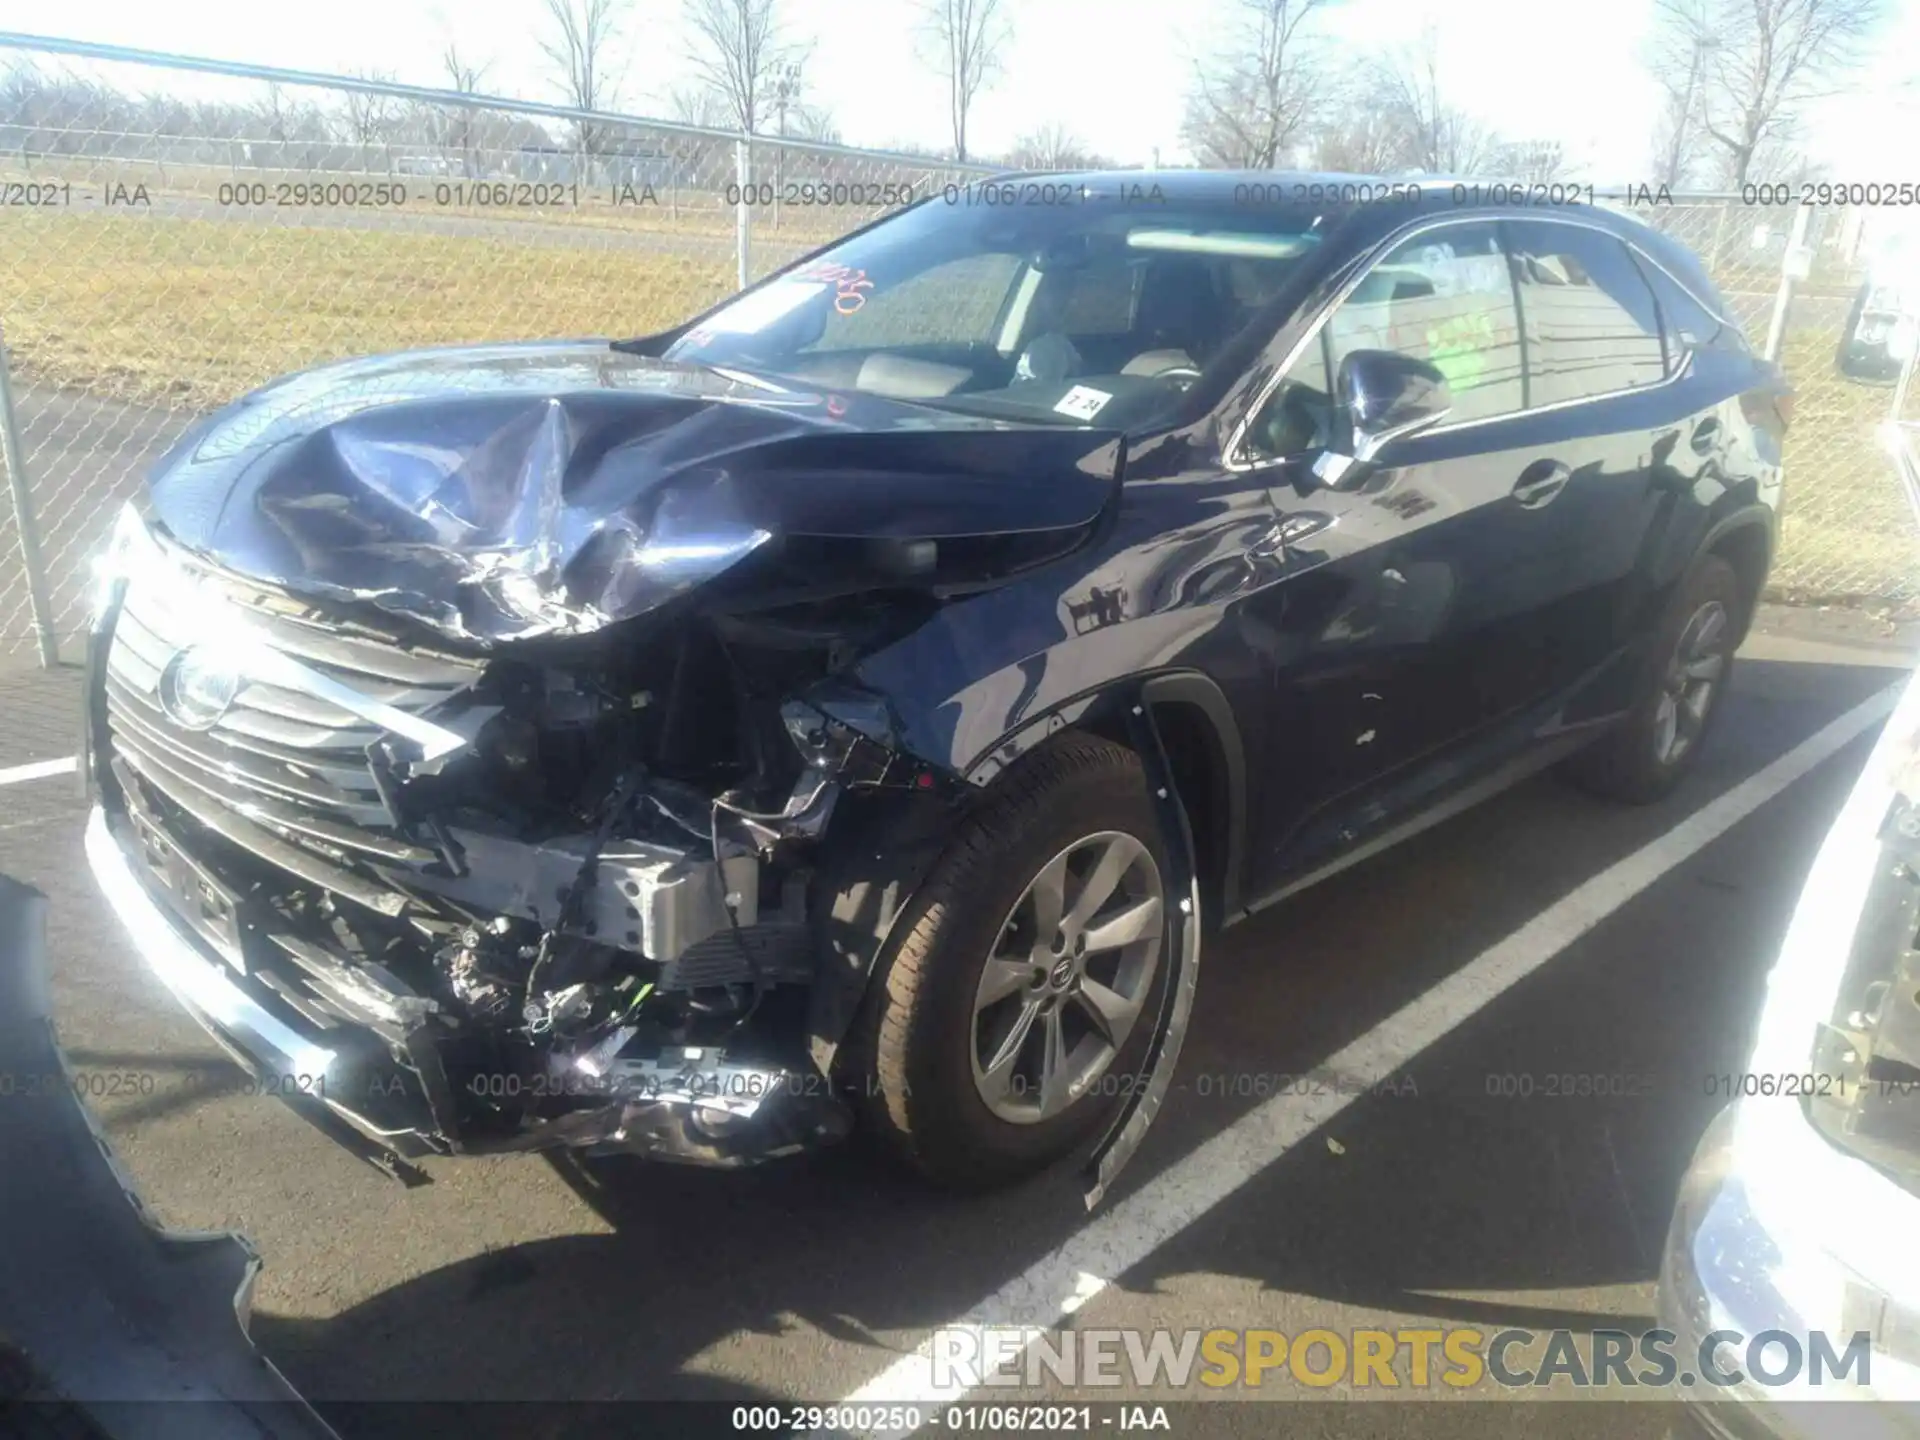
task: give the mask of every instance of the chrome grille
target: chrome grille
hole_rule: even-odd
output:
[[[326,699],[277,685],[246,681],[212,726],[196,730],[177,723],[161,704],[160,681],[169,661],[191,646],[217,645],[220,636],[186,626],[149,578],[137,577],[129,582],[106,664],[106,701],[112,751],[153,788],[187,812],[225,831],[235,815],[338,861],[364,856],[407,863],[429,862],[438,854],[397,832],[368,765],[367,749],[384,735],[380,727]],[[319,624],[307,609],[283,596],[236,584],[180,561],[182,576],[219,597],[215,614],[227,611],[274,647],[341,685],[410,714],[421,715],[478,679],[479,661],[403,648],[398,643]]]

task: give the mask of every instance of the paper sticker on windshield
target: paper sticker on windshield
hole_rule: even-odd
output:
[[[711,332],[735,334],[757,333],[828,289],[828,285],[782,280],[743,297],[707,320],[701,328]]]
[[[1053,407],[1055,411],[1082,420],[1091,420],[1112,398],[1110,393],[1084,386],[1074,386]]]

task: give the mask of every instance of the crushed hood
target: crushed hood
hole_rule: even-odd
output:
[[[797,388],[793,383],[616,352],[599,340],[417,351],[327,366],[279,380],[204,420],[162,458],[150,479],[154,514],[176,540],[231,570],[302,593],[370,603],[458,639],[482,643],[589,631],[648,611],[786,536],[912,541],[1075,530],[1092,524],[1113,494],[1121,445],[1113,432],[981,418],[868,395]]]

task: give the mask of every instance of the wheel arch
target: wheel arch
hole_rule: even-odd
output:
[[[1230,703],[1217,683],[1200,671],[1178,670],[1117,678],[1023,721],[965,768],[960,795],[943,801],[935,792],[848,796],[832,822],[833,853],[816,874],[809,900],[820,966],[810,993],[807,1025],[810,1054],[823,1073],[836,1073],[841,1047],[899,918],[909,908],[969,803],[1023,757],[1072,727],[1139,751],[1141,740],[1135,726],[1146,721],[1167,757],[1175,800],[1186,821],[1186,836],[1168,835],[1169,843],[1190,849],[1204,917],[1232,918],[1240,912],[1246,823],[1246,770],[1243,740]]]
[[[1188,821],[1205,914],[1214,925],[1240,913],[1247,822],[1246,763],[1242,734],[1229,700],[1215,681],[1198,670],[1174,670],[1122,677],[1067,700],[1011,730],[968,767],[965,778],[976,786],[986,786],[1009,766],[1071,725],[1131,747],[1135,745],[1127,711],[1137,695],[1168,757],[1176,797]]]
[[[1740,585],[1742,605],[1736,642],[1744,638],[1751,623],[1770,571],[1776,538],[1772,512],[1762,505],[1753,504],[1718,520],[1706,532],[1696,552],[1701,555],[1712,554],[1724,560],[1733,568]]]

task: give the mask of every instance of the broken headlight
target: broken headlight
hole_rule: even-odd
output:
[[[89,622],[94,627],[98,627],[112,603],[118,585],[132,575],[156,550],[145,523],[132,502],[127,502],[118,513],[107,539],[92,561],[93,580],[89,589]]]

